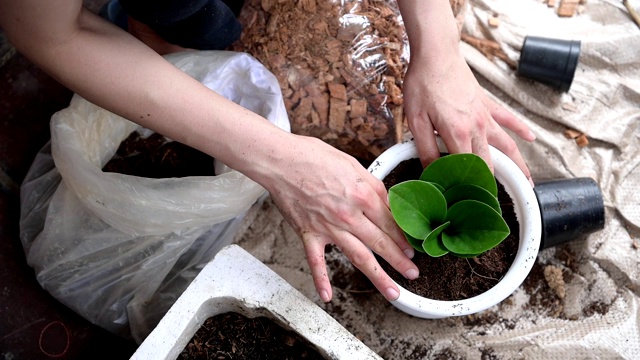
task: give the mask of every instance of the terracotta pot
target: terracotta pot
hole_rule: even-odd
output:
[[[540,248],[541,238],[541,217],[536,196],[526,177],[513,161],[497,149],[490,147],[491,155],[495,170],[495,176],[498,182],[502,184],[512,199],[519,224],[519,245],[515,260],[502,280],[492,288],[481,294],[464,300],[448,301],[435,300],[419,296],[400,286],[400,294],[399,299],[390,302],[399,309],[408,314],[418,317],[432,319],[466,315],[479,312],[499,303],[513,293],[523,282],[534,265]],[[384,179],[400,162],[418,157],[417,150],[413,141],[407,141],[393,146],[381,154],[368,169],[378,179]],[[446,152],[445,148],[441,145],[441,151]]]

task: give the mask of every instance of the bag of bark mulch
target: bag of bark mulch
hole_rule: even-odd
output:
[[[266,192],[263,188],[242,174],[219,163],[215,163],[216,175],[163,178],[150,178],[103,171],[105,164],[110,163],[123,141],[137,132],[143,138],[150,132],[127,120],[96,106],[76,95],[67,108],[53,115],[51,122],[51,141],[37,156],[21,187],[20,237],[29,263],[34,269],[39,283],[57,299],[90,321],[112,332],[141,342],[202,268],[224,246],[231,243],[247,210]],[[168,60],[221,95],[259,114],[286,131],[290,131],[289,122],[277,81],[273,74],[248,54],[218,51],[202,51],[167,55]]]
[[[232,45],[233,50],[248,52],[257,58],[278,78],[290,118],[293,133],[316,137],[361,160],[371,161],[390,146],[402,140],[409,131],[403,114],[402,84],[408,63],[409,47],[401,16],[394,0],[306,0],[292,1],[270,0],[247,0],[240,15],[243,30],[240,40]],[[467,0],[449,0],[455,16],[461,14],[467,4]],[[458,27],[462,27],[462,18],[458,16]]]

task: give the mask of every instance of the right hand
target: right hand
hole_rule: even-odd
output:
[[[331,301],[332,291],[324,256],[325,245],[333,243],[346,255],[353,264],[369,278],[377,289],[389,300],[395,300],[399,295],[398,287],[382,269],[371,251],[379,255],[407,278],[413,279],[418,276],[418,269],[410,259],[414,252],[395,222],[388,207],[387,192],[382,182],[374,177],[352,157],[317,139],[295,135],[295,145],[282,152],[287,157],[280,160],[279,175],[271,179],[265,186],[282,215],[301,237],[316,289],[322,300],[326,302]]]

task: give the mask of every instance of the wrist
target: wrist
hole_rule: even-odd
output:
[[[232,153],[229,166],[242,173],[254,181],[258,183],[268,191],[272,191],[279,183],[285,180],[281,178],[285,172],[287,167],[292,164],[296,157],[303,159],[305,155],[301,153],[299,141],[300,136],[287,132],[273,125],[264,127],[260,126],[261,130],[255,137],[247,134],[238,141],[229,143],[228,154]]]
[[[459,47],[460,35],[454,15],[448,0],[431,0],[427,1],[419,0],[398,0],[398,4],[401,12],[409,41],[411,56],[413,58],[418,58],[429,63],[437,63],[441,61],[448,61],[449,57],[459,55]]]

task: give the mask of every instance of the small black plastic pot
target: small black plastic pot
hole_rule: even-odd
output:
[[[547,248],[559,245],[578,238],[583,235],[589,234],[604,228],[605,220],[603,197],[599,186],[593,179],[585,177],[537,182],[534,189],[541,212],[542,228],[541,249]]]
[[[522,47],[517,70],[518,75],[532,79],[550,86],[565,92],[569,90],[575,74],[580,54],[581,42],[577,40],[565,40],[531,36],[526,36]]]

